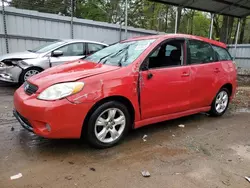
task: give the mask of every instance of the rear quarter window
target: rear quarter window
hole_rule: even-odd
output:
[[[216,46],[212,45],[214,46],[212,46],[216,54],[219,61],[231,61],[232,59],[231,55],[230,54],[227,49],[226,49]]]

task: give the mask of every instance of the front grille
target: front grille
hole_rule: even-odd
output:
[[[26,82],[24,84],[24,90],[26,94],[31,95],[35,93],[36,93],[36,92],[38,89],[38,87],[30,83]]]
[[[33,132],[33,128],[29,121],[19,113],[15,110],[14,109],[13,114],[17,119],[23,127],[29,131]]]

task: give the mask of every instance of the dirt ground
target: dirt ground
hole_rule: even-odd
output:
[[[204,114],[200,114],[148,126],[131,132],[127,137],[124,142],[117,146],[106,150],[98,150],[90,148],[87,144],[79,140],[47,140],[32,134],[23,129],[12,116],[12,99],[15,86],[0,86],[0,188],[20,187],[29,188],[66,188],[73,187],[110,188],[114,187],[139,188],[157,187],[182,188],[221,188],[225,187],[240,188],[250,187],[250,183],[243,178],[250,175],[250,141],[249,137],[250,129],[250,87],[240,87],[235,100],[230,106],[229,110],[222,118],[212,118]],[[150,171],[151,176],[147,179],[140,174],[144,170]],[[22,177],[15,180],[10,180],[10,176],[18,174],[22,172]],[[141,139],[144,135],[148,135],[146,143]],[[179,124],[184,124],[185,128],[178,127]]]

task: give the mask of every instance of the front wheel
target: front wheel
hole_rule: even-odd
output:
[[[222,116],[226,111],[228,107],[229,103],[229,92],[226,88],[222,88],[217,94],[213,101],[212,106],[211,104],[211,109],[209,113],[210,115],[215,116]]]
[[[131,121],[130,115],[127,108],[124,104],[121,103],[116,101],[111,101],[105,103],[101,105],[94,111],[90,117],[87,127],[88,134],[87,135],[87,139],[90,144],[94,147],[99,148],[106,148],[111,147],[115,145],[122,140],[128,131]]]
[[[30,77],[40,73],[41,71],[42,73],[42,69],[37,67],[30,67],[30,68],[23,70],[20,76],[19,80],[19,84],[23,84],[26,80],[27,82],[28,77],[29,79]]]

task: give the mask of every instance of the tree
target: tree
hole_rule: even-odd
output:
[[[173,33],[175,28],[176,11],[176,7],[169,5],[152,2],[148,0],[128,0],[128,25],[133,27],[149,29],[169,33]],[[73,12],[75,17],[118,24],[124,24],[125,20],[125,0],[74,0]],[[210,17],[208,13],[188,9],[180,7],[177,9],[178,13],[178,17],[177,24],[179,33],[185,33],[208,37],[210,25]],[[72,11],[71,4],[71,0],[11,0],[10,5],[18,8],[27,9],[70,16]],[[213,39],[219,40],[226,43],[232,43],[235,38],[236,28],[236,19],[227,16],[215,15],[214,18],[214,26]],[[240,43],[247,42],[250,40],[250,22],[247,18],[243,20],[239,40]]]
[[[245,17],[242,22],[242,25],[239,39],[239,43],[243,43],[245,30],[246,24],[246,22],[247,18]]]

